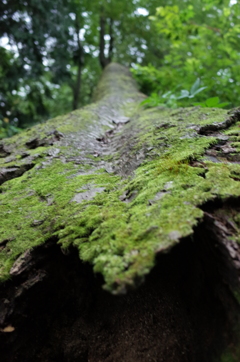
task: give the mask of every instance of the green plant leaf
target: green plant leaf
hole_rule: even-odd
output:
[[[192,86],[190,92],[190,94],[194,94],[199,88],[200,84],[200,78],[197,78],[195,82]]]
[[[189,91],[185,90],[181,90],[181,93],[179,97],[176,98],[178,99],[189,98],[190,94]]]
[[[195,102],[191,104],[195,105],[193,106],[197,106],[206,107],[206,104],[203,102]]]
[[[191,95],[189,98],[193,98],[194,96],[202,91],[207,88],[206,86],[204,87],[202,87],[198,89],[193,93]]]
[[[217,106],[217,105],[219,102],[219,97],[210,97],[212,98],[208,98],[205,102],[207,107],[213,107]]]
[[[230,104],[229,102],[223,102],[225,103],[220,103],[216,105],[215,104],[215,108],[222,108]]]

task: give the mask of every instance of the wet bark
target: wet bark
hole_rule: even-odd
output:
[[[237,170],[240,155],[222,132],[238,124],[240,119],[238,110],[227,116],[223,111],[223,120],[206,122],[204,111],[200,114],[199,125],[192,124],[196,109],[167,111],[160,109],[145,111],[137,105],[144,97],[138,90],[127,69],[116,64],[110,64],[105,70],[95,94],[95,102],[89,106],[38,126],[11,139],[3,140],[0,145],[1,169],[1,206],[7,210],[0,218],[6,224],[15,207],[22,216],[16,224],[14,218],[9,231],[1,230],[0,248],[3,258],[10,256],[11,269],[2,264],[1,273],[10,273],[10,278],[0,284],[0,354],[3,361],[109,361],[141,362],[152,361],[180,362],[185,361],[220,361],[222,357],[238,361],[239,355],[239,287],[240,249],[238,244],[240,200],[237,190],[222,198],[220,193],[205,202],[198,199],[196,203],[204,216],[193,226],[192,232],[182,238],[180,231],[170,231],[170,245],[163,244],[155,250],[155,267],[143,269],[145,259],[137,259],[137,273],[130,282],[128,274],[121,285],[118,274],[112,287],[117,293],[126,293],[116,296],[102,289],[103,281],[101,274],[94,274],[92,264],[81,261],[77,247],[78,235],[74,235],[74,242],[64,249],[61,238],[72,235],[60,233],[75,228],[74,220],[82,220],[82,214],[90,201],[93,211],[102,199],[94,199],[96,194],[103,192],[107,195],[115,192],[119,184],[112,189],[88,181],[79,194],[78,178],[92,175],[96,178],[102,173],[117,176],[124,182],[133,182],[137,170],[159,158],[169,148],[170,130],[176,128],[183,118],[189,118],[189,128],[184,125],[184,132],[193,129],[196,141],[215,135],[219,140],[204,151],[207,158],[219,164],[236,167],[233,174],[234,182],[240,182]],[[171,178],[152,200],[144,199],[143,207],[147,202],[149,209],[158,202],[160,216],[162,197],[174,195]],[[208,179],[208,163],[199,156],[194,156],[185,167],[202,169],[199,179]],[[119,197],[123,205],[130,205],[140,193],[140,181],[137,188],[124,190]],[[144,249],[148,250],[156,227],[150,218],[143,240],[138,235],[137,244],[145,240]],[[34,244],[23,251],[13,252],[22,236],[29,229],[28,239]],[[124,273],[133,267],[137,252],[135,246],[130,261],[126,266],[126,256],[117,251],[125,262]],[[58,204],[74,186],[76,181],[76,193],[60,208]],[[152,130],[157,135],[158,145],[150,146],[147,134]],[[90,244],[94,230],[91,224],[83,241],[84,246]],[[26,211],[23,204],[17,204],[24,198],[34,200]],[[108,243],[109,249],[114,242],[113,228],[108,230],[109,236]],[[176,116],[176,121],[166,123],[167,113],[161,118],[161,112],[170,112],[170,119]],[[45,194],[34,184],[43,177],[42,188],[47,187]],[[177,179],[179,168],[178,163],[169,169]],[[126,249],[131,229],[123,230]],[[102,226],[106,225],[107,213],[102,205],[98,215],[105,212]],[[64,217],[64,211],[75,206],[74,212]],[[36,203],[41,204],[41,213],[35,214]],[[53,181],[52,191],[46,183],[50,176]],[[140,124],[140,120],[144,112],[147,124]],[[9,192],[8,209],[4,200]],[[51,167],[56,164],[62,165],[60,170]],[[179,203],[189,203],[188,199],[180,199]],[[182,188],[192,190],[185,182]],[[139,275],[144,269],[145,281]],[[98,233],[100,249],[100,238],[104,228]],[[187,132],[184,142],[191,137]],[[19,181],[19,192],[14,193]],[[67,175],[61,187],[63,174]],[[86,223],[91,221],[91,212]],[[139,145],[140,136],[144,136]],[[159,170],[152,177],[157,177]],[[70,173],[73,164],[74,172]]]

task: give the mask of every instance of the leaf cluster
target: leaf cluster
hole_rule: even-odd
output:
[[[240,79],[239,68],[240,64],[239,49],[239,28],[240,9],[236,2],[229,5],[229,1],[222,1],[214,0],[210,1],[202,0],[194,1],[188,0],[183,3],[177,1],[167,2],[157,8],[155,15],[150,17],[155,26],[161,40],[163,56],[159,61],[158,67],[152,64],[144,65],[134,65],[132,71],[140,85],[142,91],[148,94],[160,94],[161,99],[163,94],[174,95],[178,106],[192,105],[191,99],[196,100],[199,105],[210,107],[233,107],[238,105],[240,93]],[[195,86],[198,92],[193,91]],[[203,87],[200,87],[200,80]]]

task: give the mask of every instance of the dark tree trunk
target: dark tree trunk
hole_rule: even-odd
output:
[[[81,84],[81,80],[82,68],[81,64],[78,64],[77,75],[76,83],[74,88],[73,91],[73,110],[76,110],[79,106],[80,94]]]
[[[109,32],[110,39],[109,46],[109,52],[108,54],[109,64],[112,60],[114,47],[114,33],[113,28],[114,22],[112,18],[110,19]]]
[[[100,16],[100,28],[99,37],[100,35],[99,44],[99,58],[100,64],[103,70],[105,68],[108,63],[108,60],[105,55],[105,40],[104,35],[105,37],[105,32],[106,20],[104,16]]]
[[[114,22],[113,19],[110,19],[109,28],[109,34],[110,38],[109,43],[108,56],[106,56],[106,45],[105,41],[106,29],[107,20],[104,16],[100,16],[100,28],[99,37],[100,35],[99,44],[99,58],[100,64],[103,70],[110,62],[111,64],[113,54],[114,46],[114,41],[113,26]]]
[[[84,51],[83,47],[81,43],[80,34],[80,25],[78,16],[76,13],[76,22],[75,27],[76,25],[77,44],[78,44],[76,61],[77,69],[77,78],[75,83],[72,88],[73,88],[73,110],[79,108],[80,97],[81,91],[81,82],[82,70],[84,63]]]
[[[196,107],[176,110],[161,108],[144,109],[138,103],[146,97],[139,93],[129,71],[117,64],[110,64],[105,70],[96,90],[93,104],[37,126],[9,139],[4,139],[0,145],[1,184],[0,203],[1,207],[0,228],[0,355],[2,361],[36,362],[65,361],[113,361],[136,362],[156,361],[179,362],[239,361],[240,357],[239,279],[240,259],[239,237],[240,217],[240,159],[236,141],[239,136],[240,112],[236,110],[203,109]]]

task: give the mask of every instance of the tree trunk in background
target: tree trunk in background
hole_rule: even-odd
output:
[[[108,56],[105,55],[106,49],[105,37],[106,33],[106,19],[104,16],[100,16],[100,28],[99,37],[100,35],[99,44],[99,58],[100,64],[103,70],[112,60],[112,58],[114,46],[113,24],[113,19],[110,19],[109,30],[109,34],[110,38],[109,43]]]
[[[75,86],[73,90],[73,108],[71,109],[76,110],[79,106],[80,95],[81,85],[81,78],[82,68],[81,64],[79,64],[77,70],[77,78]]]
[[[80,25],[79,21],[78,14],[74,14],[76,15],[76,28],[77,44],[78,44],[76,64],[77,66],[77,77],[76,82],[73,86],[73,110],[77,109],[79,106],[80,97],[81,91],[81,82],[82,70],[84,63],[84,51],[83,47],[81,43],[80,34]]]
[[[131,362],[162,361],[172,362],[189,361],[238,361],[240,357],[239,318],[239,269],[240,265],[239,238],[240,181],[239,154],[236,141],[239,136],[240,112],[197,108],[176,109],[154,108],[145,111],[138,103],[145,98],[138,90],[128,70],[117,64],[110,64],[104,71],[95,93],[95,102],[88,106],[34,127],[10,139],[4,139],[0,145],[1,184],[0,251],[0,353],[2,361],[117,361]]]
[[[112,18],[110,19],[109,32],[110,39],[109,46],[109,50],[108,54],[109,64],[112,60],[114,47],[114,33],[113,28],[114,22]]]

